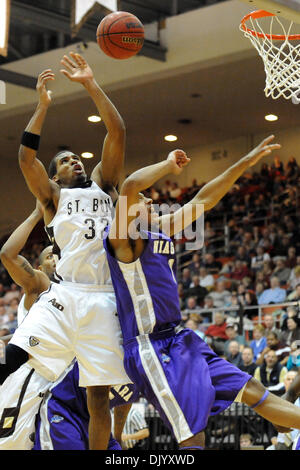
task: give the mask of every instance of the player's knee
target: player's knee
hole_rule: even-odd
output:
[[[13,344],[8,344],[5,349],[5,355],[3,363],[4,364],[0,364],[0,385],[4,384],[3,383],[9,375],[17,370],[23,364],[28,361],[29,357],[27,352],[19,347]]]
[[[87,401],[89,412],[94,414],[96,413],[98,414],[105,411],[109,410],[109,387],[103,386],[96,386],[94,387],[87,387]]]

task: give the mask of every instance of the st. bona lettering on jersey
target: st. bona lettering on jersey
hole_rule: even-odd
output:
[[[103,191],[98,186],[95,182],[91,182],[89,187],[81,188],[62,188],[60,194],[59,205],[55,216],[47,228],[47,232],[51,234],[59,251],[60,257],[56,269],[58,279],[70,282],[89,284],[105,285],[110,284],[110,276],[104,249],[103,246],[103,237],[106,226],[111,224],[113,205],[110,197]]]

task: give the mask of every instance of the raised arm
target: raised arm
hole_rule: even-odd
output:
[[[39,96],[39,101],[36,110],[25,130],[19,150],[19,164],[27,184],[30,190],[36,198],[40,201],[44,208],[49,208],[53,202],[55,190],[57,185],[49,180],[45,167],[37,157],[37,153],[40,136],[44,122],[51,100],[51,92],[46,90],[46,83],[54,79],[54,75],[51,69],[47,69],[39,75],[36,88]]]
[[[49,282],[45,274],[38,270],[33,269],[29,262],[24,257],[19,254],[25,245],[31,232],[36,225],[43,217],[43,212],[39,203],[38,202],[35,209],[31,214],[12,234],[3,246],[0,253],[1,261],[7,270],[14,282],[23,288],[26,294],[33,292],[41,292],[46,289],[47,289]]]
[[[81,83],[85,88],[94,102],[107,130],[107,134],[103,144],[101,161],[93,170],[91,177],[96,183],[104,189],[111,187],[116,187],[119,181],[124,162],[125,146],[125,126],[122,118],[115,107],[95,80],[92,70],[85,60],[81,55],[70,52],[71,59],[65,55],[61,62],[65,69],[60,71],[72,81]]]
[[[278,144],[270,144],[275,137],[271,135],[260,143],[256,148],[229,168],[222,174],[214,179],[203,187],[190,202],[186,204],[180,209],[173,214],[161,216],[160,223],[164,230],[170,226],[169,236],[174,235],[177,231],[177,227],[181,230],[194,221],[201,215],[197,206],[202,205],[204,212],[212,209],[225,195],[240,176],[249,168],[255,165],[263,157],[270,154],[273,150],[282,147]]]

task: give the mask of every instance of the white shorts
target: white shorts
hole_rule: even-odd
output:
[[[10,342],[18,346],[29,353],[34,358],[28,362],[42,375],[54,383],[76,356],[78,361],[80,377],[79,383],[81,387],[108,385],[119,385],[131,382],[126,373],[123,366],[123,358],[122,335],[116,309],[115,295],[112,291],[105,292],[97,286],[63,282],[59,284],[52,283],[48,290],[40,296],[39,300],[32,306],[28,314],[15,332]]]
[[[35,431],[35,422],[36,414],[38,414],[40,405],[43,399],[43,395],[48,389],[51,383],[37,373],[26,363],[7,378],[0,388],[0,450],[31,450],[34,444],[32,436]]]

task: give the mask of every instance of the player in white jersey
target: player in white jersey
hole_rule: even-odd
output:
[[[49,381],[34,370],[35,364],[33,359],[22,365],[17,371],[10,375],[0,387],[0,450],[29,450],[34,446],[31,437],[35,430],[35,417],[38,412],[44,394],[50,386]],[[18,308],[18,326],[22,323],[32,305],[40,294],[48,289],[55,270],[55,262],[51,245],[44,249],[39,258],[40,265],[38,269],[33,269],[29,262],[19,254],[23,248],[32,230],[44,215],[38,202],[35,210],[13,233],[3,246],[0,254],[1,260],[13,280],[24,289],[24,293]]]
[[[28,187],[44,208],[44,219],[58,255],[57,274],[60,284],[52,284],[48,293],[44,294],[32,308],[6,348],[6,365],[0,365],[0,382],[31,356],[47,370],[47,378],[53,382],[60,376],[75,356],[78,360],[80,375],[80,386],[87,387],[87,397],[90,416],[89,435],[90,449],[107,449],[111,423],[108,394],[110,385],[126,384],[130,382],[123,366],[122,337],[116,311],[115,298],[102,245],[102,235],[105,228],[111,221],[112,199],[116,197],[116,188],[123,165],[125,141],[125,130],[123,121],[116,109],[95,81],[91,68],[79,54],[70,53],[70,57],[64,56],[62,63],[66,69],[61,71],[68,79],[82,84],[95,103],[107,130],[103,146],[101,162],[94,168],[89,182],[80,158],[69,150],[58,153],[51,162],[48,175],[41,161],[36,158],[41,130],[51,101],[51,94],[46,88],[47,82],[56,79],[50,68],[40,74],[37,84],[39,104],[23,135],[19,155],[19,163]]]

